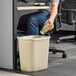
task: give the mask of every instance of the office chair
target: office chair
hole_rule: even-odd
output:
[[[55,17],[55,22],[54,23],[56,31],[59,31],[59,29],[61,26],[61,15],[63,14],[61,14],[62,2],[65,0],[60,0],[58,8],[58,13],[56,19]],[[62,58],[66,58],[67,56],[67,55],[64,50],[60,50],[55,48],[56,47],[50,47],[49,52],[52,52],[54,54],[58,53],[62,53]]]
[[[61,13],[62,14],[61,17],[61,23],[67,24],[69,26],[73,26],[75,30],[73,31],[76,31],[76,0],[66,0],[62,2]],[[60,43],[61,40],[76,39],[76,33],[72,35],[70,35],[62,36],[58,38],[57,43]],[[64,27],[66,26],[61,24],[61,28],[63,25]],[[57,29],[60,30],[60,27]],[[68,28],[67,27],[67,29],[68,29]],[[67,34],[67,31],[66,32]]]

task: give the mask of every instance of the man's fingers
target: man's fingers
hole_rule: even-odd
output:
[[[55,26],[51,24],[50,26],[50,30],[52,30],[54,27]]]
[[[46,27],[45,25],[46,29],[48,29],[48,31],[51,31],[54,27],[54,26],[48,19],[45,23]]]
[[[49,30],[51,30],[55,27],[53,26],[55,25],[51,24],[50,20],[48,24]]]

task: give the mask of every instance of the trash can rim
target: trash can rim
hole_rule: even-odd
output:
[[[36,35],[33,36],[32,34],[31,36],[27,36],[17,37],[19,39],[32,40],[39,40],[50,39],[50,36],[46,36]],[[40,36],[40,37],[39,38],[39,36]]]

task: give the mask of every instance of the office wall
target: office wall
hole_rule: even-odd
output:
[[[13,41],[12,37],[13,39],[12,34],[12,29],[13,31],[12,26],[13,28],[12,21],[12,0],[0,0],[0,68],[5,68],[12,69],[13,67],[13,49],[12,51],[13,47],[11,46],[13,46],[12,39]]]

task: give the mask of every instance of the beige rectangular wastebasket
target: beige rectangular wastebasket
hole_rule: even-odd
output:
[[[38,36],[34,35],[36,36],[31,36],[17,37],[18,39],[19,50],[20,62],[20,66],[22,71],[31,72],[39,71],[40,70],[47,69],[48,65],[48,59],[49,45],[49,38],[51,37],[47,36]]]

